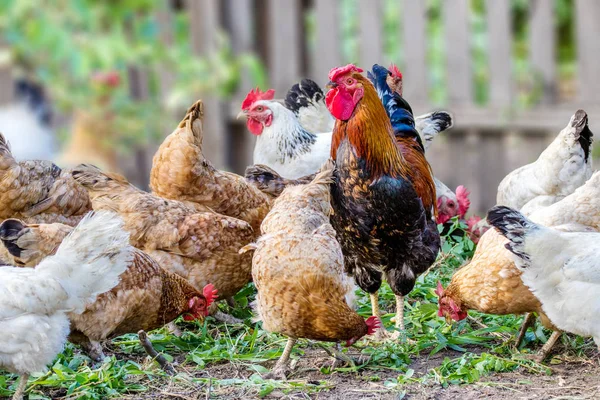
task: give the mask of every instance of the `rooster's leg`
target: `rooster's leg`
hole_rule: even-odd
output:
[[[378,293],[376,292],[374,293],[370,293],[370,297],[372,308],[372,315],[377,317],[381,320],[381,312],[379,307],[378,298]]]
[[[533,326],[533,325],[535,321],[535,315],[532,313],[527,313],[524,318],[523,322],[518,335],[516,339],[516,344],[514,345],[518,348],[523,340],[525,336],[528,329]]]
[[[404,300],[403,296],[399,295],[395,295],[396,301],[396,316],[391,319],[392,322],[395,322],[395,326],[397,330],[401,330],[404,331],[405,329],[404,318]]]
[[[287,367],[293,347],[298,339],[289,337],[284,350],[281,356],[274,367],[271,372],[264,376],[264,379],[285,379]]]
[[[21,375],[19,383],[17,388],[12,398],[12,400],[22,400],[25,390],[26,389],[29,376],[29,374],[24,374],[22,375]]]
[[[536,357],[536,361],[538,362],[542,362],[547,356],[553,347],[560,337],[561,337],[562,333],[562,332],[557,330],[553,332],[551,336],[544,345]]]

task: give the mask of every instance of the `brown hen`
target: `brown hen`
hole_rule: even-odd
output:
[[[252,185],[248,184],[242,176],[232,173],[215,169],[202,153],[203,119],[203,104],[200,99],[188,110],[186,115],[174,132],[165,139],[154,157],[150,180],[150,186],[154,193],[165,198],[201,204],[209,207],[216,212],[248,222],[258,234],[260,224],[270,208],[270,201],[268,197]]]
[[[126,271],[121,275],[119,284],[110,291],[101,295],[80,314],[70,314],[71,328],[70,341],[82,346],[95,361],[104,358],[100,341],[127,333],[136,333],[140,330],[153,330],[168,324],[182,314],[188,320],[205,317],[216,293],[212,285],[206,285],[202,292],[193,287],[189,282],[177,275],[164,270],[149,256],[138,249],[134,249],[133,258]],[[11,256],[14,266],[36,267],[46,256],[53,255],[64,238],[74,229],[60,223],[33,225],[28,225],[16,219],[9,219],[0,224],[0,238]]]

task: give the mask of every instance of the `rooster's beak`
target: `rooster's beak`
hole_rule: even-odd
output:
[[[243,110],[237,115],[236,119],[247,118],[248,114],[247,116],[247,110]]]
[[[326,88],[331,89],[335,88],[339,85],[337,83],[330,81],[326,86]]]

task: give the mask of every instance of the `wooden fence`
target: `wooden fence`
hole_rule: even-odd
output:
[[[600,56],[600,3],[594,0],[574,0],[576,24],[577,78],[575,94],[566,100],[558,96],[554,12],[552,0],[531,0],[529,16],[529,54],[531,65],[543,84],[539,104],[528,109],[516,107],[516,84],[513,72],[510,0],[486,0],[486,16],[489,82],[489,99],[485,106],[475,104],[469,0],[445,0],[442,4],[445,45],[447,103],[441,107],[454,113],[455,127],[436,140],[428,155],[436,175],[451,187],[463,184],[472,191],[472,208],[481,212],[494,204],[498,182],[511,170],[534,160],[579,107],[589,112],[592,131],[600,125],[600,78],[597,72]],[[190,39],[193,50],[200,55],[215,49],[219,30],[227,32],[236,53],[254,52],[260,56],[267,68],[270,83],[280,97],[302,77],[309,77],[324,85],[329,68],[343,63],[340,41],[340,9],[338,0],[189,0],[172,2],[177,7],[184,7],[190,15]],[[252,160],[253,138],[235,118],[243,98],[252,85],[245,76],[238,92],[229,102],[206,97],[205,152],[217,166],[241,172]],[[399,0],[404,65],[399,65],[405,77],[404,94],[417,114],[433,110],[428,69],[426,29],[428,18],[425,0]],[[374,63],[385,63],[383,22],[384,0],[356,0],[359,20],[359,65],[369,67]],[[141,178],[134,180],[147,181],[149,158],[156,146],[139,151],[136,162]],[[165,11],[158,16],[163,41],[168,43],[172,38],[172,11]],[[315,41],[308,44],[305,17],[311,11],[314,16]],[[161,85],[169,87],[169,72],[164,70]],[[145,91],[138,88],[137,93],[143,98]],[[137,77],[143,87],[143,74]]]

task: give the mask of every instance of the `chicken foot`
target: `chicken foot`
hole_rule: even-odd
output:
[[[16,390],[12,398],[12,400],[21,400],[23,399],[29,377],[29,374],[24,374],[20,376],[20,380]]]
[[[172,365],[170,364],[162,354],[160,354],[155,350],[147,336],[146,332],[143,330],[139,330],[138,335],[139,341],[146,352],[150,357],[157,361],[164,371],[169,375],[176,375],[176,372]]]
[[[378,292],[370,293],[370,297],[372,309],[372,315],[377,317],[382,321],[381,313],[378,301]],[[381,328],[371,337],[375,340],[386,340],[390,338],[390,334],[385,328],[382,323]]]
[[[218,321],[228,324],[242,324],[243,322],[242,320],[232,316],[232,315],[223,312],[219,310],[215,312],[212,316]]]
[[[286,378],[287,367],[293,347],[298,339],[289,337],[284,350],[281,356],[273,368],[269,373],[264,376],[264,379],[276,379],[285,380]]]
[[[538,362],[542,363],[563,333],[559,330],[555,330],[547,341],[540,350],[538,354],[536,356],[534,361]]]
[[[332,349],[320,343],[316,344],[323,349],[326,353],[334,359],[331,369],[339,368],[345,363],[353,367],[355,367],[358,361],[342,352],[341,345],[338,343],[336,343],[336,350]]]
[[[526,313],[524,319],[517,337],[516,340],[515,346],[518,348],[523,340],[526,334],[528,329],[534,325],[535,321],[535,315],[532,313]]]

